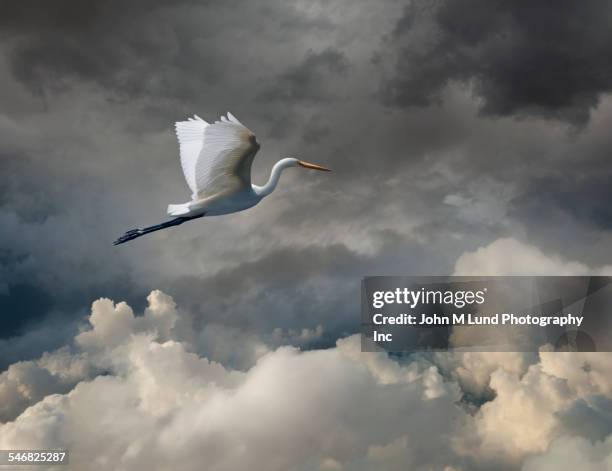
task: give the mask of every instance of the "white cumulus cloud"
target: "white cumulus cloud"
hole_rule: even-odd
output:
[[[2,415],[0,426],[0,449],[35,448],[68,448],[71,454],[69,469],[108,470],[183,470],[204,469],[216,471],[243,469],[290,470],[428,470],[515,469],[554,466],[569,449],[573,457],[602,467],[608,447],[585,436],[584,418],[611,399],[610,355],[541,352],[533,355],[501,353],[443,354],[396,360],[382,353],[362,353],[358,335],[340,339],[334,348],[305,351],[290,346],[272,347],[248,336],[241,351],[255,353],[249,366],[238,371],[194,352],[190,342],[192,335],[181,323],[181,315],[171,297],[159,291],[151,292],[145,312],[137,316],[127,304],[101,299],[93,303],[88,325],[75,338],[73,343],[33,361],[15,363],[0,376]],[[207,333],[208,343],[241,341],[237,331],[224,336],[219,326]],[[611,434],[603,421],[597,432],[605,438]],[[232,345],[210,346],[210,351],[230,351]],[[561,440],[570,440],[572,447],[560,447]],[[321,335],[315,330],[294,335]]]

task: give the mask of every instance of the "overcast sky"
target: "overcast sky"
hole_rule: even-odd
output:
[[[360,280],[364,275],[478,273],[595,273],[612,264],[612,168],[609,163],[612,142],[612,3],[602,0],[539,2],[493,0],[415,1],[285,1],[109,0],[96,2],[24,0],[5,4],[0,17],[0,329],[0,372],[18,360],[29,360],[73,342],[97,298],[125,300],[139,313],[146,307],[146,295],[157,288],[173,298],[191,333],[182,340],[196,353],[242,372],[264,352],[286,344],[308,349],[330,346],[358,330]],[[114,247],[111,242],[126,230],[163,221],[167,204],[186,202],[190,195],[181,173],[172,123],[194,113],[211,121],[229,110],[256,133],[261,148],[254,162],[254,183],[263,183],[277,158],[296,157],[332,168],[331,174],[292,169],[285,171],[277,190],[254,209],[233,215],[200,220]]]
[[[92,299],[105,295],[140,305],[151,288],[164,289],[203,323],[211,320],[260,333],[276,328],[315,328],[321,323],[329,345],[343,332],[355,332],[360,277],[370,274],[448,274],[461,254],[509,236],[551,253],[596,266],[610,262],[609,159],[612,70],[608,59],[612,53],[611,6],[605,1],[568,2],[551,7],[501,1],[423,2],[291,2],[103,1],[89,6],[77,1],[44,2],[28,0],[5,6],[1,20],[0,73],[0,154],[4,178],[1,192],[0,350],[3,364],[63,342]],[[115,248],[110,243],[126,229],[164,221],[166,204],[187,201],[189,193],[181,174],[172,122],[196,113],[210,121],[229,110],[255,131],[262,146],[254,165],[254,181],[263,182],[276,159],[290,155],[332,167],[332,175],[289,169],[274,194],[249,212],[194,222]]]

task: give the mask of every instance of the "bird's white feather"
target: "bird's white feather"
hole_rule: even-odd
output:
[[[177,135],[179,140],[181,152],[181,161],[186,180],[193,193],[192,198],[196,200],[231,188],[236,192],[241,185],[250,185],[250,161],[247,167],[243,169],[241,165],[245,159],[252,158],[259,148],[253,133],[228,112],[227,116],[221,116],[220,120],[209,124],[199,118],[176,123]],[[244,174],[248,170],[248,175],[240,174],[241,170]]]
[[[225,190],[228,186],[238,184],[241,177],[236,174],[237,167],[241,160],[251,151],[255,152],[258,147],[254,142],[254,136],[252,132],[241,124],[234,122],[223,116],[220,120],[210,125],[205,131],[204,143],[201,154],[196,166],[196,185],[200,194],[210,195]],[[246,177],[250,185],[250,174]]]
[[[227,116],[231,122],[232,122],[241,126],[244,126],[236,117],[229,112],[227,112]]]
[[[190,118],[186,121],[176,122],[175,127],[180,149],[180,157],[182,169],[187,183],[192,192],[193,199],[197,195],[198,189],[196,183],[196,167],[199,156],[203,146],[205,128],[210,125],[195,114],[194,118]]]

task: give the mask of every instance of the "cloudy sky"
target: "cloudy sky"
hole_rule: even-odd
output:
[[[418,358],[402,363],[358,353],[360,277],[377,274],[583,274],[612,272],[610,129],[612,122],[612,4],[603,0],[537,2],[493,0],[415,1],[298,1],[110,0],[94,2],[25,0],[5,5],[0,16],[0,392],[0,448],[68,446],[76,463],[95,463],[96,469],[156,469],[177,456],[186,456],[184,470],[207,458],[211,469],[231,470],[258,463],[257,469],[521,469],[559,469],[558,463],[582,463],[581,469],[604,469],[612,463],[610,358],[603,354],[561,357],[555,354]],[[189,193],[181,174],[172,123],[194,113],[210,121],[229,110],[257,134],[261,149],[254,163],[254,182],[262,183],[276,159],[292,156],[333,168],[332,175],[288,169],[274,194],[248,212],[196,221],[113,248],[112,241],[127,229],[164,221],[166,204],[186,201]],[[105,424],[108,436],[90,427],[98,420]],[[425,442],[423,428],[437,438]]]

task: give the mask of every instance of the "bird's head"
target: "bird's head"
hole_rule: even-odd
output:
[[[321,166],[317,164],[311,163],[294,158],[289,158],[288,161],[290,161],[290,166],[300,167],[308,169],[323,171],[327,171],[327,172],[331,171],[331,170],[325,167]]]

